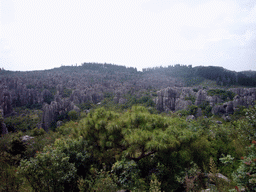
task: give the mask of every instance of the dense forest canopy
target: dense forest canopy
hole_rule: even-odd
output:
[[[207,79],[216,81],[218,85],[232,85],[251,86],[255,86],[256,82],[255,80],[256,76],[256,73],[254,72],[247,71],[241,72],[230,71],[222,67],[208,66],[210,67],[200,66],[196,67],[192,67],[192,65],[183,65],[178,64],[174,65],[170,65],[167,67],[161,67],[147,68],[143,69],[143,72],[149,72],[153,73],[156,71],[161,71],[168,75],[176,77],[184,78],[186,82],[190,80],[189,79],[197,78],[201,78],[201,82],[203,79]]]

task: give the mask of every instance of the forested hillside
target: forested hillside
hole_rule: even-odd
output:
[[[207,67],[201,66],[192,68],[192,65],[181,65],[177,64],[177,65],[165,67],[161,67],[149,68],[143,69],[144,72],[148,72],[155,73],[156,71],[160,71],[164,72],[165,75],[175,77],[181,79],[183,79],[183,81],[187,86],[196,85],[206,79],[216,81],[217,85],[226,86],[236,85],[241,86],[249,86],[254,87],[256,83],[256,73],[252,71],[246,71],[240,72],[230,71],[225,69],[221,67],[217,67],[211,66]]]
[[[132,68],[110,64],[85,63],[80,66],[64,66],[50,70],[21,72],[0,70],[0,144],[0,191],[116,191],[120,190],[137,191],[200,191],[204,189],[210,189],[214,191],[256,191],[256,175],[255,171],[256,163],[256,136],[255,132],[256,124],[255,118],[256,112],[256,72],[250,71],[238,72],[230,71],[220,67],[193,67],[189,65],[177,65],[165,67],[147,68],[142,71]]]

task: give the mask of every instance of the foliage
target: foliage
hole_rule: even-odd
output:
[[[96,109],[88,114],[87,118],[83,119],[76,125],[72,129],[70,128],[65,131],[63,126],[58,129],[63,131],[64,134],[70,132],[73,138],[79,138],[80,136],[88,142],[88,151],[100,164],[105,163],[107,167],[113,164],[123,156],[128,160],[138,162],[145,158],[146,158],[155,153],[166,151],[173,152],[180,149],[178,148],[182,145],[191,142],[196,139],[196,133],[192,133],[191,130],[187,129],[187,121],[177,118],[167,118],[169,117],[149,113],[145,107],[139,106],[135,106],[123,114],[116,113],[112,111],[107,111],[102,108]],[[174,164],[170,164],[170,166],[174,166]],[[184,158],[188,158],[185,155]]]
[[[50,94],[43,97],[43,102],[46,102],[48,104],[52,103],[50,102],[54,100],[54,95],[52,94]]]
[[[74,121],[78,119],[79,117],[79,113],[77,111],[73,110],[72,110],[68,112],[68,118],[72,121]]]
[[[63,98],[70,97],[70,96],[72,93],[72,89],[69,89],[65,87],[64,86],[62,94]]]
[[[228,156],[220,158],[219,159],[223,164],[228,165],[226,164],[231,164],[234,159],[235,158],[230,155],[226,155]]]
[[[41,109],[42,108],[42,104],[38,103],[30,104],[30,103],[26,105],[26,108],[33,109]]]
[[[0,187],[0,191],[9,191],[18,192],[22,183],[22,182],[21,178],[18,177],[16,173],[17,169],[16,166],[10,164],[10,159],[14,159],[8,153],[1,151],[0,152],[0,183],[1,183]]]
[[[77,106],[82,110],[88,110],[92,108],[93,108],[93,103],[88,101],[83,103],[82,103]]]
[[[20,137],[22,135],[20,134],[19,134],[15,137],[13,137],[10,143],[9,153],[14,156],[18,155],[22,155],[20,156],[23,157],[25,152],[27,148],[26,144],[22,141]]]
[[[97,162],[93,159],[91,154],[87,151],[88,143],[81,137],[74,139],[70,138],[66,138],[62,137],[64,138],[56,139],[56,140],[53,146],[54,146],[54,148],[59,150],[63,153],[68,157],[69,157],[69,162],[74,164],[75,167],[77,171],[77,175],[80,177],[86,177],[89,171],[90,166],[94,163],[95,164],[99,163]]]
[[[78,185],[79,189],[80,192],[92,191],[97,192],[105,191],[112,192],[116,192],[118,189],[118,187],[116,183],[114,182],[117,180],[116,176],[108,171],[107,172],[105,167],[99,171],[95,168],[92,166],[90,170],[90,174],[91,173],[89,178],[85,179],[80,178],[78,181]]]
[[[46,134],[46,132],[43,128],[39,128],[38,130],[38,128],[34,128],[32,131],[31,135],[34,136],[40,136]]]
[[[88,141],[88,145],[90,146],[90,151],[93,156],[98,158],[100,162],[104,161],[103,162],[108,159],[110,162],[114,160],[115,159],[111,160],[111,154],[112,156],[115,152],[115,145],[119,145],[119,142],[122,138],[120,134],[119,135],[120,131],[118,128],[107,126],[107,124],[111,124],[111,121],[115,120],[119,116],[116,112],[106,111],[102,108],[98,108],[94,112],[90,112],[86,118],[80,121],[79,125],[76,127],[74,129],[73,135],[77,138],[81,136],[86,140]],[[111,133],[115,134],[111,138]]]
[[[232,190],[231,191],[235,190],[235,186],[233,182],[232,182],[227,178],[219,173],[220,170],[218,168],[212,157],[210,157],[209,165],[208,182],[207,184],[211,191],[219,191],[224,192],[228,191]]]
[[[123,188],[128,189],[134,191],[143,191],[145,188],[145,184],[144,180],[140,177],[140,171],[135,161],[128,161],[125,159],[120,160],[122,161],[118,161],[112,166],[112,170],[111,171],[115,173],[118,177],[117,183],[123,187]]]
[[[22,159],[28,159],[35,156],[36,152],[42,150],[44,146],[52,142],[55,137],[56,133],[53,133],[49,136],[50,133],[45,133],[44,135],[36,136],[32,139],[25,142],[21,141],[21,136],[25,134],[20,132],[18,133],[14,133],[3,135],[0,139],[0,175],[2,187],[1,191],[8,191],[12,188],[12,191],[32,191],[30,184],[20,175],[17,174],[18,167]],[[49,137],[52,137],[50,140]]]
[[[234,112],[232,116],[232,119],[236,120],[240,118],[243,118],[245,116],[246,112],[245,108],[246,110],[246,107],[242,106],[237,106],[237,108]]]
[[[4,120],[9,132],[22,131],[24,132],[28,130],[34,129],[40,121],[41,112],[40,112],[36,110],[30,110],[26,109],[26,110],[21,109],[17,109],[18,113],[17,115],[8,117]]]
[[[185,100],[189,100],[192,101],[192,104],[195,104],[196,97],[192,96],[188,96],[190,97],[185,97]]]
[[[125,189],[136,191],[197,191],[204,188],[208,182],[204,178],[204,173],[211,172],[212,190],[227,191],[233,187],[233,183],[226,182],[215,177],[217,173],[222,173],[231,179],[231,174],[235,170],[235,180],[244,187],[251,177],[246,181],[236,180],[250,171],[254,176],[253,169],[250,169],[253,164],[254,153],[249,151],[253,149],[245,150],[245,146],[254,139],[254,118],[255,112],[253,108],[248,109],[245,118],[241,117],[234,121],[216,124],[216,117],[206,118],[198,118],[193,121],[186,121],[183,117],[173,114],[153,114],[146,106],[134,106],[124,111],[113,108],[105,108],[98,106],[90,111],[85,117],[65,123],[54,131],[46,133],[43,129],[33,129],[25,132],[13,133],[0,137],[0,158],[3,172],[0,178],[6,182],[5,187],[22,188],[30,188],[36,191],[85,191],[107,191]],[[22,135],[29,135],[35,137],[27,141],[21,141]],[[238,160],[242,155],[247,162],[252,162],[250,166]],[[188,113],[195,114],[197,107],[191,106]],[[201,107],[203,111],[207,108],[208,103]],[[14,171],[18,169],[19,175]],[[4,178],[9,178],[7,182]]]
[[[127,101],[122,105],[123,109],[126,109],[131,107],[135,105],[142,105],[146,107],[155,107],[155,103],[152,98],[148,93],[145,94],[141,96],[138,96],[130,94],[127,94],[125,97]]]
[[[161,192],[161,183],[162,182],[158,181],[157,176],[153,173],[151,177],[150,185],[149,192]]]
[[[104,92],[103,95],[104,98],[113,98],[114,96],[115,95],[111,92]]]
[[[30,89],[34,89],[35,87],[35,85],[29,84],[25,86],[27,87],[25,88]]]
[[[204,81],[204,78],[202,77],[197,76],[195,77],[190,77],[184,78],[185,84],[187,86],[191,86],[198,85]]]
[[[201,172],[200,168],[192,161],[190,164],[189,168],[184,168],[186,169],[179,174],[181,175],[176,177],[176,178],[179,183],[183,184],[186,189],[186,191],[198,191],[204,188],[204,177],[202,173]]]
[[[180,110],[176,113],[180,114],[182,116],[194,115],[195,116],[197,112],[198,106],[194,105],[190,105],[186,111],[186,109]]]
[[[217,96],[221,98],[224,102],[226,101],[233,100],[233,99],[235,95],[236,94],[230,91],[227,91],[219,89],[211,89],[207,91],[207,95],[212,96]]]
[[[218,179],[217,175],[219,171],[212,157],[210,157],[209,168],[209,174],[210,182],[215,183],[213,184],[217,184],[218,180]]]
[[[244,142],[253,141],[251,140],[256,140],[256,134],[255,130],[256,126],[256,104],[248,109],[246,109],[244,110],[245,114],[245,118],[243,118],[239,121],[235,121],[234,124],[237,128],[241,134],[240,135],[241,138],[243,138]]]
[[[44,147],[49,145],[53,144],[57,137],[58,138],[60,135],[56,132],[51,132],[50,130],[50,132],[42,134],[43,135],[34,136],[34,138],[30,140],[29,140],[24,144],[26,144],[25,159],[29,159],[30,157],[34,157],[38,151],[42,151]],[[43,130],[42,131],[43,133]]]
[[[190,65],[183,65],[177,64],[173,66],[171,65],[170,65],[166,67],[159,67],[149,68],[143,69],[143,73],[154,73],[161,72],[167,76],[169,76],[178,78],[184,82],[186,86],[189,86],[198,85],[204,81],[214,81],[214,84],[220,86],[240,85],[243,86],[255,86],[256,81],[255,78],[255,73],[251,72],[235,72],[227,70],[222,67],[210,66],[206,67],[204,66],[200,66],[192,68],[192,66]]]
[[[201,103],[198,107],[202,109],[203,115],[207,117],[211,117],[212,116],[211,109],[212,111],[212,107],[210,105],[209,101],[205,101]]]
[[[250,108],[245,110],[245,114],[246,118],[251,126],[255,129],[256,127],[256,105],[252,106]]]
[[[251,191],[256,191],[256,146],[255,148],[256,141],[253,140],[251,145],[247,148],[249,152],[247,157],[241,157],[241,163],[238,169],[234,172],[233,176],[234,180],[238,183],[239,186],[242,186],[246,188],[246,190]]]
[[[74,164],[70,163],[68,157],[58,149],[53,149],[49,147],[45,147],[45,148],[42,152],[38,152],[37,155],[29,160],[22,160],[18,169],[18,173],[26,178],[32,187],[36,191],[63,191],[65,187],[68,187],[71,191],[75,181],[76,171]]]

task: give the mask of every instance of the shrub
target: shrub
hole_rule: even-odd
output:
[[[99,192],[105,191],[110,192],[116,192],[118,189],[118,187],[116,183],[114,182],[117,180],[116,176],[108,171],[106,171],[105,167],[99,171],[96,168],[92,167],[91,166],[90,172],[91,174],[89,175],[91,176],[86,179],[84,179],[80,178],[78,181],[78,185],[80,192],[92,191]]]
[[[5,118],[5,122],[6,126],[7,127],[9,132],[21,131],[24,132],[28,130],[34,129],[40,121],[40,114],[42,113],[36,110],[30,110],[26,109],[26,110],[18,108],[14,109],[19,112],[17,113],[21,115],[18,115],[12,116]]]
[[[246,190],[251,191],[256,191],[256,146],[255,148],[256,141],[252,140],[252,145],[248,147],[249,153],[247,157],[241,157],[241,163],[238,169],[234,172],[233,176],[234,180],[238,183],[239,186],[242,186],[246,188]]]
[[[196,97],[194,96],[187,96],[186,95],[185,100],[189,100],[193,103],[191,104],[194,104],[196,100]]]
[[[68,116],[70,120],[74,121],[78,119],[79,115],[77,111],[73,110],[72,110],[68,112]]]
[[[212,96],[216,95],[217,96],[221,98],[224,102],[229,100],[233,100],[233,99],[235,95],[236,94],[230,91],[228,91],[217,89],[211,89],[207,91],[207,95]]]
[[[204,184],[203,177],[201,171],[197,165],[192,161],[190,164],[189,168],[184,168],[186,169],[179,174],[181,175],[176,177],[178,182],[184,185],[184,188],[186,188],[186,191],[199,191],[204,188]]]
[[[20,188],[20,186],[22,182],[21,178],[18,177],[16,173],[17,169],[14,165],[10,165],[10,159],[14,160],[13,159],[13,157],[11,157],[8,153],[0,151],[0,183],[1,183],[0,187],[0,191],[7,191],[18,192]]]
[[[126,189],[138,191],[143,191],[145,188],[145,184],[144,180],[140,178],[140,171],[138,168],[137,164],[132,160],[133,161],[128,161],[124,159],[120,161],[117,161],[112,167],[112,172],[114,172],[118,177],[118,184],[119,182],[121,186]]]
[[[70,163],[68,157],[58,149],[54,149],[50,147],[46,147],[42,153],[38,152],[37,155],[29,160],[22,160],[18,170],[18,174],[25,177],[35,191],[64,191],[65,188],[69,188],[69,191],[72,191],[73,187],[76,186],[75,178],[76,176],[76,169],[74,164]]]
[[[153,173],[151,177],[150,186],[150,187],[149,191],[152,192],[161,192],[161,182],[159,181],[158,180],[155,174]]]
[[[32,136],[40,136],[45,134],[46,133],[44,129],[41,128],[37,129],[39,128],[34,128],[32,131]]]

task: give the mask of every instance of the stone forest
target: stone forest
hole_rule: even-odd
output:
[[[208,67],[176,64],[165,67],[144,68],[141,72],[134,68],[111,64],[89,63],[84,63],[80,65],[67,66],[41,71],[9,71],[4,69],[0,70],[0,191],[48,191],[52,192],[61,191],[115,192],[128,191],[148,192],[229,191],[256,191],[256,71],[235,72],[219,67],[210,66]]]

